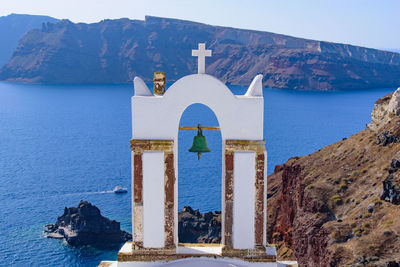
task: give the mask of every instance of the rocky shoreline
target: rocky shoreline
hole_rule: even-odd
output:
[[[120,229],[120,223],[102,216],[100,211],[97,207],[86,201],[81,201],[77,207],[65,208],[63,215],[58,218],[56,223],[46,225],[44,231],[46,238],[64,239],[69,245],[77,247],[89,245],[102,248],[111,247],[132,240],[132,235],[129,233]],[[221,211],[202,213],[198,210],[194,210],[189,206],[185,206],[178,214],[178,230],[179,242],[186,243],[221,243]]]
[[[189,206],[185,206],[182,210],[178,212],[178,234],[179,242],[184,243],[221,243],[221,212],[219,211],[203,213],[200,213],[198,209],[194,210]]]

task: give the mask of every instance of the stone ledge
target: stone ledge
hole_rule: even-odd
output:
[[[173,151],[174,141],[172,140],[150,140],[132,139],[131,141],[130,139],[131,149],[136,153],[142,153],[145,151],[163,151],[168,153],[172,153]]]
[[[272,251],[264,247],[250,250],[246,249],[233,249],[227,248],[220,244],[213,244],[209,247],[215,248],[219,246],[222,247],[222,255],[213,254],[177,253],[177,248],[167,249],[163,248],[157,249],[158,248],[150,249],[142,249],[132,250],[132,242],[127,242],[121,249],[118,255],[118,262],[140,262],[161,261],[165,262],[188,258],[194,258],[205,257],[217,259],[222,259],[226,258],[243,260],[249,262],[276,262],[276,253],[271,253]],[[181,247],[189,247],[194,244],[186,244]],[[197,246],[205,248],[207,244],[196,245]],[[272,254],[267,254],[268,252]]]
[[[118,254],[118,262],[153,262],[157,261],[166,262],[182,259],[189,258],[199,258],[203,257],[218,259],[238,259],[249,262],[276,262],[276,257],[266,255],[261,257],[261,256],[256,257],[252,256],[242,255],[244,256],[239,256],[234,254],[230,255],[226,255],[220,256],[213,254],[170,254],[165,251],[161,252],[153,251],[153,253],[143,254],[139,253],[129,254],[131,255],[125,254]]]
[[[264,153],[265,149],[265,140],[226,140],[225,143],[225,149],[226,153],[231,153],[239,151],[253,151],[257,153]]]
[[[298,267],[297,262],[293,261],[287,261],[265,262],[254,262],[244,261],[239,259],[223,258],[219,258],[195,257],[196,258],[190,257],[176,260],[171,262],[162,261],[142,262],[144,261],[128,262],[124,262],[120,264],[123,266],[128,267],[150,267],[171,266],[172,264],[175,266],[189,266],[193,265],[198,266],[239,266],[246,267],[244,266],[271,267]],[[101,265],[105,262],[103,262],[98,266],[116,267],[118,264],[117,260],[113,262],[107,262],[113,265]]]

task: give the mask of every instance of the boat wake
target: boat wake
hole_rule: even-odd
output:
[[[106,190],[108,191],[104,191],[90,192],[81,192],[71,193],[65,194],[65,196],[78,195],[89,195],[102,194],[106,194],[115,193],[111,190]]]

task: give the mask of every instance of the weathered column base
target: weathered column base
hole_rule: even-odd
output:
[[[169,248],[143,248],[143,244],[140,242],[126,242],[124,246],[121,249],[118,254],[118,262],[142,261],[164,261],[167,259],[175,259],[171,257],[177,253],[175,247]]]
[[[236,258],[247,261],[254,262],[276,262],[276,255],[277,257],[276,248],[274,247],[270,247],[258,246],[257,248],[251,249],[236,249],[225,247],[222,250],[222,257],[235,258]]]
[[[175,246],[173,245],[168,247],[160,248],[154,248],[150,249],[148,248],[144,248],[143,243],[144,242],[126,242],[124,246],[128,244],[131,246],[132,250],[132,251],[149,250],[147,251],[160,250],[158,249],[165,250],[175,250]]]

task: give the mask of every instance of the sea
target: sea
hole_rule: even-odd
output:
[[[100,208],[102,215],[121,222],[121,228],[131,233],[131,152],[130,148],[131,130],[131,97],[134,93],[133,85],[40,85],[0,82],[0,266],[97,266],[101,260],[116,260],[118,250],[101,250],[90,247],[74,248],[59,240],[46,238],[43,234],[44,225],[56,222],[58,216],[62,215],[64,207],[77,206],[80,200],[89,201]],[[272,173],[276,164],[282,164],[291,157],[306,155],[358,132],[363,129],[370,120],[370,114],[377,99],[395,90],[394,88],[325,92],[266,89],[264,91],[264,136],[268,153],[268,174]],[[197,154],[188,152],[197,131],[180,131],[178,143],[178,195],[179,209],[188,205],[203,212],[221,210],[221,136],[219,131],[204,131],[211,153],[202,153],[201,160],[197,160]],[[181,119],[180,126],[218,126],[218,120],[209,108],[199,103],[186,108]],[[111,191],[117,184],[128,188],[128,194],[115,194]],[[246,87],[230,86],[231,91],[237,95],[245,94]]]

